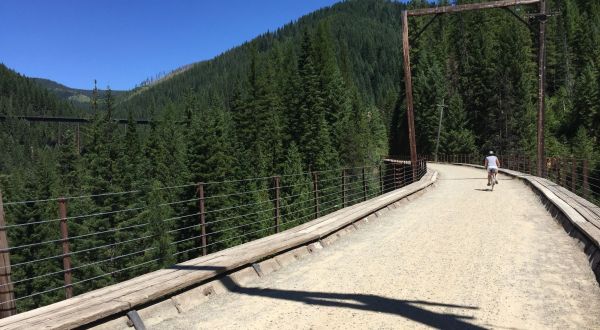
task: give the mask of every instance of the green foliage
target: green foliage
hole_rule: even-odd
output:
[[[115,99],[110,89],[102,93],[94,86],[89,103],[95,119],[82,130],[51,124],[30,124],[14,118],[18,115],[82,115],[81,111],[55,97],[37,83],[0,65],[0,113],[8,118],[0,123],[0,184],[5,200],[24,200],[86,195],[68,201],[69,229],[73,254],[75,293],[81,293],[201,255],[199,187],[203,187],[208,253],[274,233],[273,176],[281,176],[281,229],[290,228],[316,217],[312,172],[318,171],[319,206],[322,213],[342,208],[340,168],[346,167],[348,200],[355,203],[363,199],[362,166],[377,165],[384,154],[408,154],[408,142],[399,14],[405,5],[394,1],[347,1],[316,12],[271,33],[267,33],[212,60],[200,62],[179,73]],[[442,100],[446,102],[439,153],[469,153],[490,147],[501,153],[535,151],[536,79],[535,45],[527,28],[503,10],[439,16],[412,46],[416,134],[419,153],[434,152]],[[552,1],[549,8],[564,13],[548,20],[547,153],[553,156],[569,155],[590,160],[591,171],[597,171],[600,118],[600,5],[578,0]],[[14,281],[50,272],[16,287],[18,298],[63,286],[61,270],[60,245],[27,245],[59,239],[60,231],[56,220],[59,207],[55,200],[11,206],[7,211],[8,223],[22,225],[8,231],[11,246],[27,246],[10,253],[13,263],[49,257],[39,263],[13,268]],[[18,302],[21,311],[62,299],[62,288]],[[366,171],[368,195],[378,191],[377,169]],[[153,118],[155,124],[148,129],[134,125],[133,117]],[[411,31],[419,31],[431,18],[410,18]],[[129,125],[120,127],[112,118],[128,115]],[[409,6],[424,7],[427,1],[413,1]]]
[[[173,213],[170,206],[164,205],[166,201],[163,190],[161,190],[161,184],[156,180],[151,183],[149,194],[147,196],[147,209],[138,215],[143,221],[148,223],[147,229],[146,233],[152,243],[150,245],[151,249],[146,253],[146,257],[150,260],[157,260],[156,265],[161,268],[171,265],[174,261],[171,235],[169,232],[172,226],[172,222],[166,221]]]

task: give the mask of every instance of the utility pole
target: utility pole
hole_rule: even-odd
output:
[[[443,98],[441,104],[436,105],[440,108],[440,115],[438,128],[436,144],[435,153],[435,162],[438,162],[438,151],[439,147],[440,135],[442,124],[443,113],[444,107],[448,107],[444,104],[444,100]]]

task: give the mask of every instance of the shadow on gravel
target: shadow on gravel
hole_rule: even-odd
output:
[[[485,177],[469,177],[467,178],[445,178],[439,179],[437,180],[446,181],[465,180],[487,180],[487,178]]]
[[[223,277],[220,280],[228,290],[235,293],[301,302],[310,305],[314,305],[345,308],[399,315],[399,316],[433,327],[446,329],[450,328],[455,329],[486,329],[466,322],[463,319],[473,319],[473,317],[465,316],[454,314],[446,314],[434,312],[424,309],[418,306],[435,306],[453,308],[474,310],[478,309],[477,307],[446,304],[423,301],[398,300],[374,295],[318,292],[272,289],[268,288],[264,289],[249,287],[242,287],[237,284],[229,277]]]
[[[477,191],[491,192],[492,190],[489,188],[484,188],[486,189],[473,189]]]
[[[487,177],[479,177],[477,178],[447,178],[439,179],[437,180],[444,181],[453,181],[470,180],[483,180],[481,181],[487,180]],[[512,178],[499,178],[498,181],[510,181],[515,180]]]
[[[479,326],[473,325],[465,321],[473,319],[473,317],[451,314],[440,313],[427,310],[419,306],[432,306],[472,310],[478,310],[478,307],[447,304],[424,301],[398,300],[374,295],[318,292],[272,289],[268,288],[264,289],[251,287],[243,287],[237,284],[229,276],[220,276],[219,280],[230,292],[241,294],[301,302],[310,305],[327,306],[377,312],[397,315],[435,328],[452,329],[486,329]],[[222,267],[194,265],[174,265],[168,268],[173,269],[207,271],[213,271],[217,273],[223,273],[228,270]]]

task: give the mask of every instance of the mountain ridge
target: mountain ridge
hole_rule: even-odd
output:
[[[31,77],[32,80],[42,87],[45,88],[63,100],[81,104],[89,104],[91,101],[93,90],[81,89],[69,87],[65,85],[50,79],[37,77]],[[123,90],[111,90],[112,96],[117,98],[130,92],[129,91]],[[106,90],[99,89],[98,92],[100,98],[104,97]]]

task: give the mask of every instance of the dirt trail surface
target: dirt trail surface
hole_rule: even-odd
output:
[[[389,212],[322,250],[232,292],[218,295],[173,319],[165,320],[152,329],[334,329],[463,328],[532,329],[555,328],[600,329],[600,289],[584,255],[574,242],[550,216],[530,189],[516,179],[501,175],[494,192],[486,191],[485,171],[476,169],[446,165],[429,165],[440,172],[439,186],[416,200]]]

